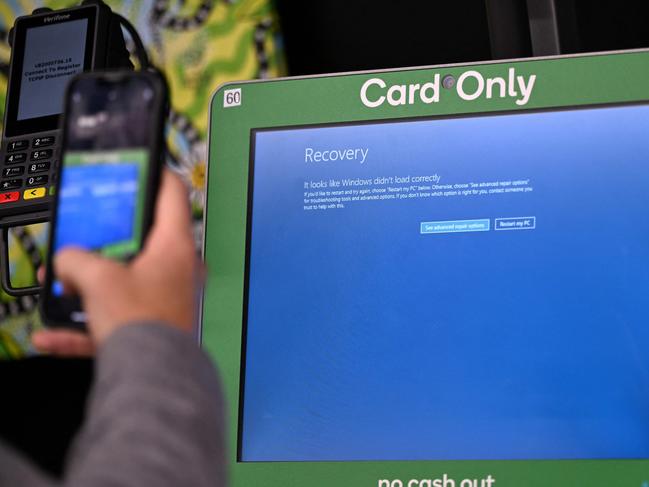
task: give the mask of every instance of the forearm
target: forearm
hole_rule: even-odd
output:
[[[158,487],[187,486],[220,486],[225,484],[223,413],[222,396],[213,366],[188,335],[162,324],[139,324],[125,327],[114,333],[101,348],[98,355],[95,383],[88,404],[86,421],[71,451],[64,479],[64,485],[89,487],[106,486],[122,487],[150,485]]]

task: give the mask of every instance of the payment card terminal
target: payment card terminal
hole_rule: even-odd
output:
[[[49,205],[56,182],[53,177],[58,160],[58,150],[60,141],[59,120],[63,107],[64,92],[69,78],[80,72],[105,68],[122,68],[131,66],[119,25],[109,8],[101,2],[86,3],[81,6],[57,11],[38,9],[34,14],[17,18],[10,36],[12,50],[3,135],[0,153],[0,223],[7,217],[12,217],[12,225],[20,224],[23,216],[32,216],[36,212],[49,211]]]
[[[48,221],[50,217],[50,206],[57,182],[55,178],[61,140],[60,123],[66,86],[71,77],[83,71],[133,68],[121,29],[121,18],[100,0],[86,0],[79,6],[55,11],[45,8],[37,9],[30,15],[17,18],[9,34],[9,42],[12,48],[0,156],[0,260],[3,290],[15,296],[38,292],[38,287],[16,289],[11,286],[7,253],[9,228]]]

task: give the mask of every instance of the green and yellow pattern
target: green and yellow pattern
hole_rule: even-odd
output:
[[[226,81],[271,77],[284,74],[284,65],[275,14],[270,0],[106,0],[112,10],[125,16],[136,26],[154,64],[164,71],[168,79],[171,95],[171,111],[167,132],[174,165],[191,187],[192,201],[198,236],[203,232],[200,223],[203,210],[209,98],[216,87]],[[29,344],[29,333],[41,326],[34,298],[14,300],[3,294],[0,298],[0,358],[14,358],[34,353]],[[14,286],[29,285],[35,276],[34,262],[43,259],[48,225],[36,225],[21,230],[11,241],[10,259]],[[0,112],[4,119],[4,111],[10,50],[6,42],[6,34],[16,18],[42,6],[58,9],[73,6],[79,3],[68,0],[4,0],[0,5]],[[29,257],[23,249],[25,245],[32,251]]]

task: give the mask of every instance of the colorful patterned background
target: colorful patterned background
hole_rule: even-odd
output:
[[[285,72],[281,44],[274,11],[270,0],[106,0],[112,10],[125,16],[136,26],[154,64],[166,72],[171,94],[171,112],[168,125],[168,140],[173,164],[191,187],[192,204],[196,223],[196,235],[199,240],[202,234],[201,221],[203,208],[208,104],[212,92],[223,82],[281,75]],[[34,353],[29,344],[29,333],[42,325],[38,316],[36,299],[29,297],[14,300],[1,292],[0,297],[0,359],[20,357]],[[43,224],[17,229],[10,235],[10,257],[13,286],[23,286],[32,283],[35,278],[35,268],[43,257],[48,224]],[[34,1],[30,0],[2,0],[0,4],[0,108],[3,120],[10,50],[5,38],[15,18],[42,6],[58,9],[79,4],[61,0]]]

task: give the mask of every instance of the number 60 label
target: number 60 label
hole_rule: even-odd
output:
[[[223,106],[228,107],[241,106],[241,87],[236,89],[224,90]]]

